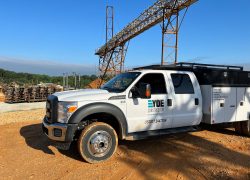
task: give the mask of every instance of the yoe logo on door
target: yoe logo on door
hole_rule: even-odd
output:
[[[163,112],[164,110],[164,100],[148,100],[148,112]]]

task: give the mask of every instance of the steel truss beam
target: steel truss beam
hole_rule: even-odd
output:
[[[168,21],[167,26],[163,25],[163,34],[169,33],[169,27],[173,26],[173,23],[171,19],[173,16],[179,14],[179,10],[180,11],[188,7],[194,3],[199,0],[159,0],[146,10],[137,18],[118,33],[115,36],[108,40],[107,35],[109,33],[106,33],[106,38],[107,42],[101,47],[97,50],[95,54],[99,56],[99,69],[101,73],[100,76],[102,80],[106,74],[114,75],[119,73],[124,70],[124,62],[128,46],[129,40],[133,38],[147,30],[157,24],[163,21],[163,22]],[[109,13],[106,12],[106,32],[109,30],[108,25],[108,20],[115,19],[109,17]],[[178,36],[177,35],[175,47],[177,47]],[[164,63],[164,54],[162,54],[162,63]],[[163,45],[165,40],[163,37]],[[175,48],[176,53],[178,48]],[[177,52],[176,54],[176,60],[177,58]],[[175,29],[178,30],[178,28]]]
[[[186,8],[194,3],[199,0],[177,0],[177,4],[176,0],[158,0],[154,5],[150,7],[146,10],[136,19],[128,25],[121,31],[118,33],[104,45],[100,48],[97,50],[95,54],[101,56],[105,56],[106,53],[118,47],[123,45],[129,40],[150,28],[159,23],[162,22],[163,16],[163,10],[165,9],[164,13],[166,18],[171,16],[172,14],[182,10],[182,9]],[[176,3],[175,9],[175,11],[172,11],[172,7]]]

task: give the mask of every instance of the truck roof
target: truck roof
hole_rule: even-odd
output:
[[[133,70],[151,69],[152,70],[186,70],[190,71],[197,70],[211,69],[216,70],[222,70],[243,71],[243,67],[241,66],[224,65],[210,64],[192,63],[188,63],[182,62],[180,63],[164,65],[152,65],[140,67],[134,68]]]
[[[160,65],[153,65],[149,66],[139,67],[133,69],[134,71],[137,70],[143,71],[148,70],[167,70],[182,71],[186,71],[193,72],[196,76],[198,80],[200,85],[204,85],[225,86],[250,86],[250,71],[244,71],[242,66],[233,66],[210,64],[187,63],[186,63],[176,63],[178,64]]]

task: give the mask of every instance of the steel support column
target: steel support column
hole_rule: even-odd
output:
[[[171,11],[172,11],[172,15],[167,17],[165,16],[163,16],[162,28],[162,39],[161,64],[163,65],[169,63],[177,63],[178,61],[178,50],[179,32],[180,28],[185,17],[189,7],[186,7],[184,13],[180,14],[180,10],[177,8],[173,7]]]
[[[179,11],[177,10],[173,10],[177,12],[176,13],[169,17],[165,18],[165,16],[163,16],[162,29],[162,47],[161,64],[163,65],[169,63],[177,63],[178,59],[178,42],[179,24]]]

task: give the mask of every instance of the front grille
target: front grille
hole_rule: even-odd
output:
[[[58,101],[58,99],[56,96],[52,95],[49,95],[51,96],[48,96],[46,104],[46,113],[47,121],[50,123],[52,123],[56,122],[57,118]]]

